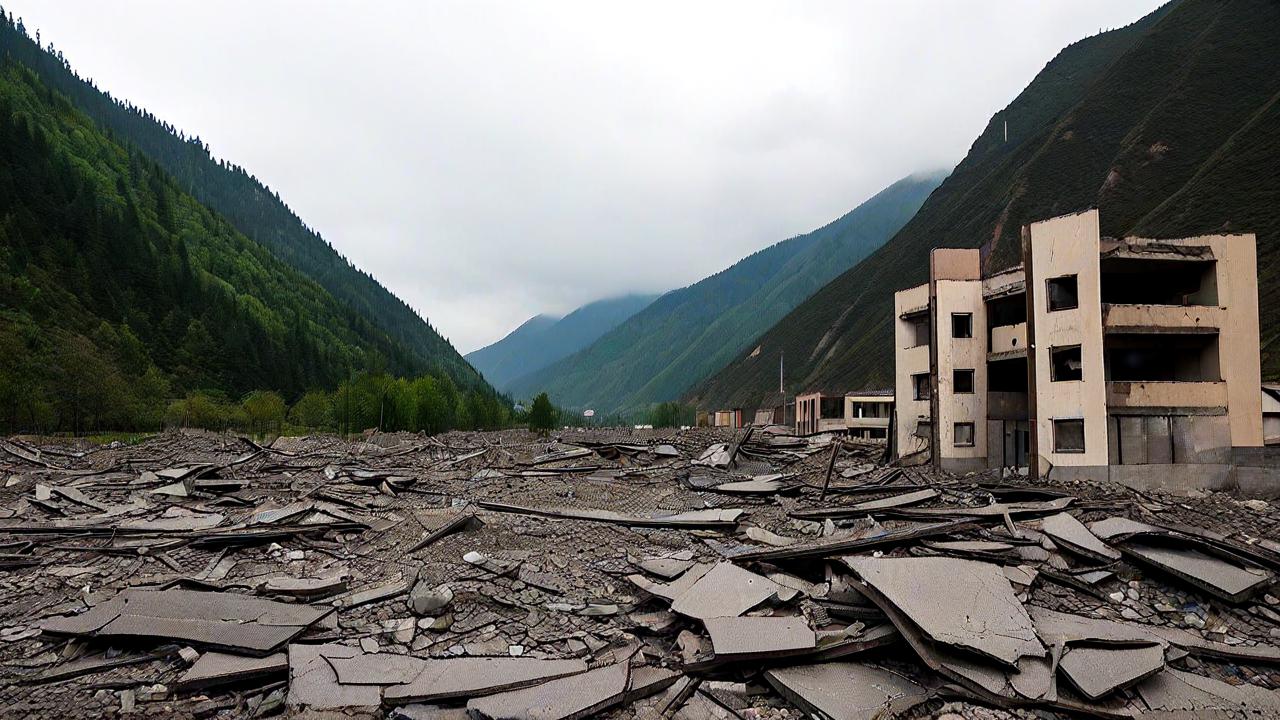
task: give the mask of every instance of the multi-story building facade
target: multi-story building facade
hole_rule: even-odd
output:
[[[1028,467],[1032,474],[1112,479],[1142,487],[1175,486],[1216,487],[1229,486],[1238,451],[1263,446],[1256,253],[1253,235],[1219,235],[1170,240],[1101,239],[1096,209],[1031,224],[1023,229],[1022,265],[984,276],[979,250],[938,248],[931,255],[929,283],[895,294],[896,413],[895,442],[899,457],[927,457],[942,469],[959,472],[998,467]]]

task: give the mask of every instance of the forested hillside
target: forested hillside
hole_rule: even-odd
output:
[[[1264,378],[1280,378],[1280,257],[1280,45],[1280,4],[1266,0],[1176,0],[1135,24],[1075,43],[1059,53],[1009,106],[996,114],[955,171],[892,241],[799,306],[760,338],[766,360],[743,354],[691,392],[690,399],[709,407],[753,404],[776,383],[776,365],[767,358],[786,351],[788,389],[792,392],[813,388],[835,391],[892,385],[892,292],[925,281],[929,249],[940,245],[981,247],[987,269],[997,269],[1017,261],[1020,227],[1033,220],[1098,206],[1104,235],[1183,236],[1215,232],[1255,232],[1258,240]]]
[[[42,49],[27,33],[18,19],[0,9],[0,57],[8,55],[33,70],[47,87],[62,94],[119,143],[137,148],[173,178],[176,186],[226,219],[234,227],[325,289],[366,324],[398,346],[389,356],[396,371],[412,374],[427,372],[449,376],[459,387],[485,390],[485,383],[448,342],[441,337],[421,316],[364,272],[353,266],[289,209],[277,194],[266,187],[244,168],[210,155],[207,145],[196,135],[189,135],[160,120],[146,110],[99,91],[90,81],[80,78],[51,43]]]
[[[494,386],[503,391],[519,377],[539,370],[554,362],[583,348],[654,301],[659,296],[650,294],[640,294],[606,299],[589,303],[560,318],[539,315],[530,319],[497,342],[468,354],[464,357]]]
[[[0,60],[0,425],[5,429],[93,429],[156,426],[170,399],[208,388],[236,399],[252,390],[273,390],[293,398],[312,388],[338,388],[355,368],[408,372],[421,365],[412,352],[183,191],[177,182],[142,152],[113,142],[65,97],[43,84],[36,74],[10,57]],[[491,392],[488,404],[472,401],[467,411],[499,412]]]
[[[676,399],[697,381],[722,366],[751,343],[754,338],[832,278],[875,250],[909,220],[943,176],[937,173],[901,179],[845,215],[818,230],[777,243],[742,260],[727,269],[687,287],[668,293],[581,351],[532,374],[516,379],[507,387],[514,396],[526,397],[544,389],[563,407],[636,414],[655,403]],[[776,371],[777,353],[768,356]]]

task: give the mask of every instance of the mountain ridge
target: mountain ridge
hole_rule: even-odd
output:
[[[503,390],[523,376],[537,371],[558,360],[579,350],[647,306],[661,295],[657,294],[629,294],[595,301],[579,307],[559,318],[542,314],[534,316],[498,341],[464,356],[496,388]]]
[[[605,414],[638,413],[654,403],[675,399],[700,378],[722,366],[762,330],[836,274],[876,248],[911,217],[942,179],[941,172],[904,177],[859,204],[856,208],[817,229],[770,245],[691,285],[666,293],[644,309],[582,350],[514,382],[508,389],[519,397],[547,391],[558,404],[573,409],[591,408]]]

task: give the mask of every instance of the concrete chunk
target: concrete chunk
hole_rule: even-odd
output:
[[[685,592],[676,597],[671,606],[672,611],[696,619],[703,619],[719,617],[736,617],[775,596],[781,588],[767,578],[745,570],[727,562],[718,564],[700,578]]]
[[[867,718],[897,715],[926,700],[929,696],[925,689],[903,676],[867,664],[848,662],[836,662],[767,670],[764,677],[778,692],[811,715],[839,720],[863,720]]]
[[[1090,699],[1097,700],[1149,677],[1164,668],[1164,650],[1159,644],[1123,647],[1075,646],[1068,648],[1060,661],[1059,670],[1081,693]]]
[[[475,715],[493,720],[575,720],[592,716],[623,700],[629,688],[631,672],[629,659],[576,676],[554,680],[538,685],[469,701],[466,707]]]
[[[1120,552],[1102,542],[1074,517],[1066,513],[1060,513],[1043,519],[1041,529],[1056,542],[1075,553],[1092,559],[1106,562],[1118,560],[1121,556]]]
[[[711,638],[714,653],[718,657],[754,657],[814,649],[816,645],[816,635],[803,617],[723,617],[706,619],[704,624]]]

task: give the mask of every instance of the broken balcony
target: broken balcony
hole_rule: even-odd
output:
[[[1184,306],[1141,304],[1103,304],[1103,327],[1106,334],[1151,334],[1170,333],[1193,334],[1217,334],[1225,318],[1225,309],[1220,307],[1197,305]]]
[[[1101,303],[1123,305],[1216,306],[1218,302],[1217,281],[1217,264],[1210,247],[1178,246],[1150,243],[1123,245],[1103,253],[1099,263]]]
[[[1026,357],[1027,349],[1027,325],[1025,321],[1016,324],[992,327],[991,331],[988,360],[993,361],[1022,357]]]
[[[1131,333],[1110,335],[1106,337],[1105,350],[1108,406],[1112,408],[1223,408],[1227,405],[1226,385],[1220,376],[1217,334],[1165,334]]]

